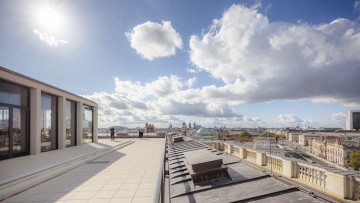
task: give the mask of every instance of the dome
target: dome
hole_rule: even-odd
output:
[[[209,129],[204,128],[200,128],[197,132],[198,135],[203,136],[209,136],[210,134],[208,130]]]

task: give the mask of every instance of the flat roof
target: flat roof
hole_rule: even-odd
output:
[[[169,181],[170,183],[170,198],[172,203],[195,202],[246,202],[250,201],[267,202],[283,202],[287,200],[295,202],[324,202],[323,196],[314,192],[315,196],[304,192],[288,181],[280,180],[282,178],[276,178],[257,167],[241,161],[240,159],[216,150],[204,144],[195,141],[185,136],[183,142],[173,143],[169,137],[167,141],[168,151]],[[219,158],[223,159],[223,164],[228,167],[228,177],[198,183],[194,184],[184,161],[184,152],[187,156],[192,153],[196,153],[199,149],[206,150]]]

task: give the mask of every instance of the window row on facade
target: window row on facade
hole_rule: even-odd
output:
[[[0,159],[5,159],[32,154],[36,154],[53,150],[62,149],[87,143],[97,141],[97,112],[96,110],[97,104],[80,97],[75,96],[66,92],[62,93],[58,88],[55,94],[51,91],[45,91],[42,89],[51,90],[51,87],[41,89],[30,87],[0,78]]]

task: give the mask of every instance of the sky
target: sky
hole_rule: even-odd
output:
[[[172,0],[86,0],[70,1],[0,0],[0,65],[9,69],[98,102],[99,127],[117,126],[138,127],[146,122],[155,124],[155,127],[167,127],[170,123],[177,128],[184,122],[196,123],[203,126],[252,127],[332,127],[345,128],[346,111],[360,109],[360,1],[340,0],[299,0],[295,1],[281,0],[272,1],[268,0],[225,1],[215,0],[180,1]]]

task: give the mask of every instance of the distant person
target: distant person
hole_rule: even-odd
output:
[[[115,130],[113,126],[111,127],[110,127],[111,141],[114,141],[115,139],[114,140]]]
[[[142,128],[139,128],[139,138],[142,138],[143,136],[143,132]]]

